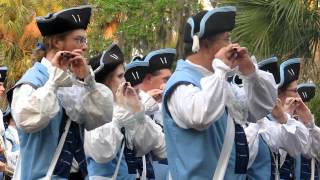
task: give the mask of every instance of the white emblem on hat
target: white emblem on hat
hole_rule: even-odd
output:
[[[295,74],[294,70],[291,68],[287,71],[289,72],[291,76],[294,76]]]
[[[80,23],[81,21],[79,14],[77,14],[77,18],[79,19],[76,19],[76,17],[73,13],[72,16],[74,20],[76,23]]]
[[[139,81],[139,75],[138,71],[135,71],[135,74],[133,71],[132,74],[134,79],[137,80],[138,79]]]
[[[164,58],[160,57],[160,61],[161,59],[162,64],[167,64],[167,60],[166,57],[162,57]]]
[[[112,54],[109,56],[117,60],[119,59],[117,55],[116,54]]]
[[[308,97],[306,92],[302,92],[303,97],[306,98]]]

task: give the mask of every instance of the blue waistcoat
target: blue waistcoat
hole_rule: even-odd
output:
[[[111,178],[114,174],[119,157],[120,153],[118,153],[116,157],[114,159],[107,163],[98,163],[91,158],[89,156],[87,159],[87,164],[89,177],[96,176],[107,177]],[[128,169],[124,156],[123,156],[121,160],[119,171],[117,176],[117,180],[136,180],[136,175],[129,174]]]
[[[62,122],[65,117],[62,106],[60,103],[60,111],[52,118],[47,126],[43,129],[37,132],[33,133],[26,133],[23,129],[17,128],[19,137],[20,144],[21,168],[21,178],[24,180],[35,180],[41,178],[45,176],[47,172],[56,149],[59,141],[60,135],[59,131],[61,127]],[[28,84],[36,89],[43,86],[47,81],[49,77],[48,70],[43,64],[36,62],[32,68],[30,68],[16,84],[9,95],[12,95],[14,88],[19,86],[23,84]],[[62,177],[54,176],[53,179],[65,179]],[[8,97],[9,101],[12,100],[12,97]]]
[[[310,180],[311,174],[311,159],[305,158],[304,156],[300,155],[295,159],[296,161],[295,167],[295,171],[296,179],[306,180]],[[319,178],[319,162],[316,161],[315,166],[315,179],[318,180]]]
[[[271,176],[271,153],[268,146],[260,135],[259,136],[259,147],[257,155],[252,165],[248,170],[247,175],[247,179],[250,180],[270,180]]]
[[[169,169],[173,180],[211,180],[213,176],[221,151],[224,140],[227,122],[227,112],[225,111],[222,116],[207,129],[203,131],[199,131],[192,129],[185,129],[178,127],[172,118],[168,109],[167,102],[173,91],[179,84],[192,84],[197,87],[201,88],[200,83],[200,79],[204,76],[196,70],[195,70],[193,66],[183,60],[179,60],[177,63],[177,68],[167,83],[163,96],[164,129]],[[246,174],[235,174],[235,166],[236,156],[235,145],[233,148],[225,175],[225,180],[245,179]]]

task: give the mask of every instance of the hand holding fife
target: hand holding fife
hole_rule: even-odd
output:
[[[296,108],[294,112],[294,115],[298,116],[299,120],[302,120],[303,123],[306,124],[312,123],[313,119],[313,117],[311,111],[309,109],[302,100],[301,98],[296,98],[295,105],[296,103]]]
[[[297,103],[299,98],[291,97],[289,97],[285,99],[284,108],[285,112],[286,112],[292,116],[293,116],[296,109],[298,105],[298,103]]]
[[[55,55],[52,60],[52,65],[57,67],[65,71],[70,67],[71,72],[78,78],[80,79],[84,79],[89,73],[89,69],[87,65],[86,59],[82,56],[83,52],[81,49],[77,49],[73,51],[58,51]]]
[[[239,67],[239,71],[244,75],[249,75],[255,72],[255,67],[252,61],[247,48],[243,47],[238,46],[240,45],[235,45],[234,48],[236,54],[237,54],[236,58],[235,65]]]
[[[236,67],[237,66],[239,66],[239,71],[244,75],[248,75],[252,74],[255,70],[255,67],[250,58],[248,50],[244,47],[240,47],[240,45],[238,44],[231,44],[227,46],[222,48],[216,53],[215,58],[217,58],[221,60],[228,66],[232,69]]]
[[[141,111],[142,106],[141,105],[139,97],[136,91],[133,87],[131,87],[130,83],[126,82],[122,83],[121,83],[116,93],[116,100],[117,104],[124,107],[133,112],[137,112]]]
[[[219,59],[225,63],[223,64],[225,64],[231,68],[232,69],[236,66],[235,62],[236,60],[236,56],[234,48],[237,44],[231,44],[225,47],[223,47],[215,54],[215,58]]]

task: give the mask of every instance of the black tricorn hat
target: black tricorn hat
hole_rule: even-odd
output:
[[[271,57],[273,58],[266,59],[259,62],[258,65],[259,69],[270,73],[272,74],[274,78],[276,83],[278,84],[280,81],[280,76],[279,72],[278,59],[275,57]]]
[[[300,84],[297,86],[297,90],[299,95],[303,101],[304,102],[308,102],[315,96],[316,86],[315,84],[311,83],[302,83],[304,84]]]
[[[203,11],[195,15],[196,16],[189,17],[185,26],[184,37],[184,42],[187,43],[193,43],[192,52],[196,52],[200,49],[199,40],[224,32],[226,32],[230,31],[234,28],[235,24],[235,22],[236,8],[232,6],[226,6],[224,7],[220,7],[214,8],[208,11]]]
[[[43,37],[44,36],[48,36],[56,34],[58,34],[78,29],[82,29],[86,30],[88,25],[90,21],[91,13],[91,7],[87,5],[84,6],[74,7],[73,8],[65,9],[55,13],[51,13],[46,16],[42,17],[43,16],[37,17],[36,18],[36,22],[39,29]]]
[[[107,49],[95,56],[89,59],[89,66],[90,64],[93,70],[94,70],[95,76],[96,81],[102,83],[100,81],[116,68],[119,64],[123,64],[124,62],[124,55],[120,48],[117,44],[111,44]]]
[[[127,82],[130,82],[131,86],[135,86],[143,82],[144,79],[146,75],[149,71],[149,62],[145,61],[144,60],[144,59],[138,56],[135,56],[130,63],[126,65],[125,72],[124,76]]]
[[[164,49],[161,49],[150,52],[143,60],[149,63],[149,72],[152,72],[163,69],[171,69],[171,67],[175,58],[176,54],[176,50],[172,48],[168,48]]]

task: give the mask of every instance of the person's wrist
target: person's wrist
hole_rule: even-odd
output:
[[[247,62],[243,65],[240,65],[239,68],[240,73],[244,76],[248,76],[256,72],[256,68],[255,65],[251,62]]]
[[[288,116],[284,113],[280,114],[277,118],[279,123],[282,124],[286,124],[288,121]]]
[[[136,113],[141,111],[142,110],[141,107],[140,103],[137,104],[131,107],[132,112]]]

